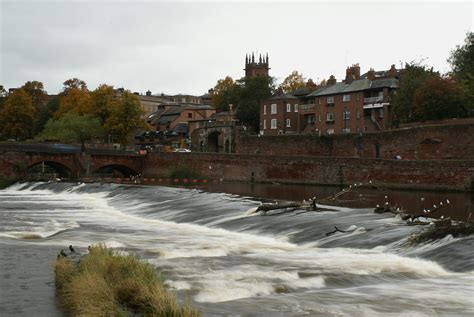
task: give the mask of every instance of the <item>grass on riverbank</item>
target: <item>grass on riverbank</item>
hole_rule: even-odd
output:
[[[0,179],[0,190],[4,189],[12,185],[16,182],[16,180],[10,179]]]
[[[175,295],[167,291],[152,265],[131,255],[120,255],[102,245],[91,247],[89,255],[83,257],[77,262],[68,258],[59,258],[55,265],[55,278],[57,293],[61,303],[71,316],[133,316],[137,315],[146,316],[201,316],[198,311],[186,305],[178,305]]]

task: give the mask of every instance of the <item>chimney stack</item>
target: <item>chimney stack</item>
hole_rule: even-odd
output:
[[[336,84],[337,81],[334,75],[331,75],[327,81],[326,80],[326,85],[329,86]]]
[[[370,68],[368,72],[367,73],[367,79],[372,80],[376,79],[375,78],[375,72],[373,68]]]

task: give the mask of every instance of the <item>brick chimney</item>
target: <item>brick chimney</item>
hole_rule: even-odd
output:
[[[367,73],[367,79],[372,80],[376,79],[375,78],[375,72],[373,68],[370,68],[368,72]]]
[[[337,81],[334,75],[331,75],[327,81],[326,80],[326,85],[329,86],[336,84]]]
[[[389,72],[389,77],[394,78],[396,78],[398,74],[397,69],[396,69],[394,64],[392,64],[390,69]]]
[[[353,82],[354,80],[358,80],[360,77],[360,68],[359,64],[354,64],[350,67],[347,67],[346,70],[346,74],[345,83],[349,84]]]

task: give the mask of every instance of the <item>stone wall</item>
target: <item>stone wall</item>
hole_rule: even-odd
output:
[[[474,124],[467,124],[428,126],[416,127],[379,132],[361,134],[337,135],[318,137],[319,136],[296,135],[268,136],[242,136],[237,144],[237,153],[247,154],[286,155],[309,156],[325,156],[392,159],[397,155],[404,159],[416,159],[420,160],[433,159],[449,160],[454,159],[474,159]]]
[[[169,178],[173,170],[180,167],[186,167],[206,178],[215,180],[232,181],[281,182],[287,183],[344,185],[361,182],[366,183],[370,180],[379,185],[403,188],[472,190],[474,178],[474,161],[445,160],[431,161],[414,161],[346,158],[252,155],[207,154],[202,153],[158,153],[149,155],[146,162],[144,173],[145,177],[158,178]]]

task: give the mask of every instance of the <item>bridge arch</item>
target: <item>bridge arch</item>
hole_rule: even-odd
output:
[[[69,178],[74,177],[73,173],[70,168],[63,164],[55,161],[49,161],[45,160],[45,161],[36,162],[30,165],[26,169],[26,175],[28,178],[43,179],[47,178],[49,179],[61,177],[59,178]]]
[[[94,171],[93,176],[98,177],[119,177],[128,178],[139,174],[137,171],[127,166],[119,164],[112,164],[108,165],[105,165],[99,168]]]

